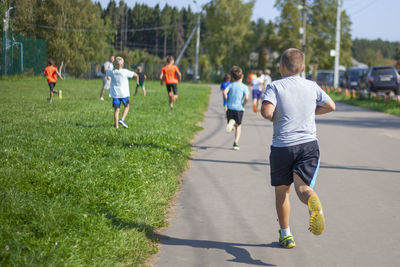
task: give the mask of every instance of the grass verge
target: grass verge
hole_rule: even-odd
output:
[[[138,265],[157,250],[155,242],[151,237],[153,231],[165,225],[165,211],[179,184],[178,178],[186,168],[187,160],[191,152],[190,142],[200,128],[197,123],[202,120],[208,102],[209,88],[190,84],[179,84],[179,98],[173,110],[169,109],[165,88],[154,82],[146,82],[148,96],[144,97],[142,93],[130,98],[131,106],[126,121],[130,129],[114,129],[112,101],[108,96],[104,102],[98,100],[102,80],[77,80],[71,79],[58,82],[56,89],[63,89],[63,100],[54,99],[52,104],[47,103],[48,87],[45,79],[28,78],[20,80],[0,80],[0,111],[2,115],[0,123],[0,203],[0,266],[42,265],[49,266],[97,266]],[[134,88],[134,82],[130,82],[132,93]]]
[[[383,97],[381,97],[377,100],[371,97],[365,99],[353,98],[346,96],[344,92],[337,92],[331,91],[329,94],[334,101],[336,101],[355,106],[357,106],[368,109],[386,113],[398,116],[400,116],[400,104],[394,100],[384,101]]]

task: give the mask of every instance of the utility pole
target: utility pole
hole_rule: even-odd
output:
[[[197,32],[196,49],[195,67],[194,76],[194,81],[195,83],[198,82],[198,64],[199,54],[200,36],[200,18],[201,12],[199,12],[197,20]]]
[[[334,88],[338,88],[339,82],[339,64],[340,52],[340,48],[341,22],[341,10],[342,0],[337,0],[337,11],[336,30],[336,38],[335,53],[334,72]]]
[[[5,54],[3,58],[4,58],[4,67],[3,74],[6,75],[7,75],[7,57],[8,41],[8,37],[9,19],[9,14],[13,7],[11,7],[6,11],[5,16],[4,27],[5,37],[3,41],[4,52]]]
[[[303,0],[303,29],[302,44],[302,48],[304,55],[304,70],[302,73],[302,77],[305,78],[306,78],[306,42],[306,25],[307,13],[306,4],[306,0]]]

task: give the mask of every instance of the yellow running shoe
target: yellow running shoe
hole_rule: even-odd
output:
[[[290,249],[291,248],[295,247],[296,245],[294,241],[294,239],[292,235],[288,235],[282,238],[281,236],[281,232],[279,229],[279,243],[281,247]]]
[[[324,230],[325,225],[325,221],[322,209],[322,206],[319,199],[316,195],[312,196],[308,199],[308,207],[310,215],[309,220],[309,229],[313,234],[318,235],[322,234]]]

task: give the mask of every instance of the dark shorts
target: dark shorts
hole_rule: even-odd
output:
[[[254,90],[253,89],[252,94],[253,99],[260,99],[261,97],[262,91],[258,90]]]
[[[316,141],[306,143],[287,147],[277,147],[271,146],[270,158],[271,186],[289,185],[293,183],[293,173],[298,174],[306,184],[313,188],[314,187],[320,163],[320,155],[318,142]]]
[[[113,98],[113,107],[116,108],[120,108],[121,103],[126,107],[129,103],[129,97],[125,97],[127,98]]]
[[[53,82],[49,83],[48,84],[51,92],[52,91],[53,91],[55,87],[56,83],[51,83]]]
[[[176,95],[178,94],[177,84],[173,83],[174,84],[166,84],[167,91],[168,93],[172,91],[173,91],[173,94]]]
[[[244,111],[229,110],[228,108],[226,115],[228,123],[230,119],[236,120],[235,121],[237,125],[241,125]]]
[[[140,82],[136,85],[138,86],[143,87],[145,86],[145,82],[143,81],[144,82]]]

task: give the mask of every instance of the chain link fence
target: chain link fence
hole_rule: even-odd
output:
[[[11,32],[4,32],[3,30],[2,34],[1,63],[1,67],[0,71],[1,75],[5,76],[21,74],[25,74],[40,75],[46,66],[46,41],[26,36],[19,35]]]

